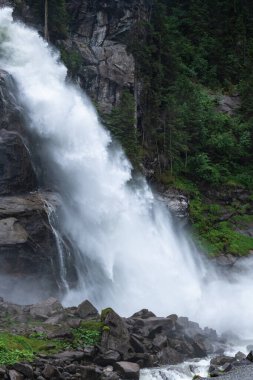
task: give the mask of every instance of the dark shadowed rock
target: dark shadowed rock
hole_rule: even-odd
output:
[[[96,356],[95,363],[104,366],[111,365],[115,363],[116,362],[121,360],[121,356],[119,352],[117,351],[110,350]]]
[[[0,195],[6,195],[22,193],[37,190],[37,182],[35,173],[32,166],[29,154],[20,136],[16,132],[12,132],[2,129],[0,133]]]
[[[96,308],[87,300],[86,300],[80,304],[77,309],[77,315],[83,319],[91,319],[96,318],[100,315],[99,314]]]
[[[24,376],[20,373],[14,370],[10,370],[9,373],[9,379],[12,380],[23,380],[24,378]]]
[[[27,364],[19,363],[17,363],[13,365],[13,368],[17,371],[23,374],[26,378],[31,379],[33,379],[33,369],[31,365]]]
[[[250,360],[248,361],[253,362],[253,351],[250,351],[248,355],[247,356],[247,360]]]

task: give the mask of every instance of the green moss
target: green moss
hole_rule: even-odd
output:
[[[208,252],[211,257],[223,253],[228,253],[240,256],[247,255],[253,248],[253,238],[244,235],[236,231],[235,230],[235,226],[241,225],[243,226],[252,221],[253,217],[252,215],[237,215],[232,217],[227,221],[221,221],[219,217],[224,211],[244,212],[248,205],[242,205],[239,203],[234,204],[224,210],[223,210],[221,206],[217,204],[208,204],[200,197],[190,200],[190,216],[193,223],[193,232],[196,240],[202,248]]]
[[[111,308],[105,308],[107,309],[103,309],[101,313],[101,321],[104,322],[108,314],[114,310]]]

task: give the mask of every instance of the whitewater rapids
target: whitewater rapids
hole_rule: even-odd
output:
[[[59,54],[46,43],[35,31],[19,22],[13,21],[11,8],[0,8],[0,67],[11,73],[18,86],[21,101],[27,113],[27,129],[39,143],[36,148],[44,168],[49,174],[52,183],[60,193],[62,200],[62,210],[59,216],[62,233],[68,237],[76,247],[73,258],[79,277],[79,285],[77,289],[69,291],[64,301],[66,305],[75,304],[87,298],[99,308],[110,306],[122,315],[128,315],[142,308],[148,308],[157,314],[163,316],[173,313],[187,316],[205,325],[216,328],[220,331],[229,329],[243,335],[253,334],[253,305],[252,301],[253,287],[252,262],[247,262],[248,274],[239,275],[231,282],[221,279],[209,268],[202,261],[196,250],[181,232],[175,230],[168,211],[158,203],[145,181],[141,179],[137,185],[131,181],[131,167],[122,150],[113,146],[110,134],[101,126],[94,108],[85,95],[77,88],[66,83],[67,70],[60,61]]]

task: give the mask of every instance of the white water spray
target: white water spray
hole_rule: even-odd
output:
[[[239,333],[252,333],[253,322],[253,306],[251,301],[253,289],[253,279],[245,275],[231,283],[219,279],[211,270],[206,268],[181,233],[173,230],[171,218],[167,211],[155,201],[153,194],[145,182],[140,185],[130,184],[131,176],[131,166],[120,149],[112,150],[110,134],[100,125],[94,108],[86,97],[76,88],[65,83],[66,69],[59,61],[59,57],[37,33],[12,19],[12,9],[3,7],[0,11],[0,67],[11,73],[18,84],[21,99],[27,110],[29,119],[28,127],[33,135],[37,136],[43,165],[51,172],[63,200],[63,210],[60,216],[62,230],[76,246],[75,260],[80,280],[79,289],[69,292],[65,300],[65,304],[75,304],[87,298],[100,308],[110,306],[120,313],[126,315],[145,307],[161,315],[176,313],[187,316],[204,324],[221,329],[229,328]]]

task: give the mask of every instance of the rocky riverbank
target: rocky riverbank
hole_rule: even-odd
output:
[[[188,318],[171,315],[166,318],[158,318],[151,312],[144,309],[127,318],[123,318],[110,308],[103,310],[100,315],[95,307],[87,300],[82,303],[77,307],[64,308],[56,298],[50,298],[46,301],[36,304],[23,306],[10,303],[0,299],[0,378],[13,380],[32,379],[73,379],[102,380],[139,379],[140,368],[179,363],[190,358],[200,358],[216,352],[222,352],[225,347],[225,341],[219,338],[214,330],[207,328],[201,329],[198,324],[188,320]]]
[[[221,380],[251,380],[253,377],[253,351],[250,351],[248,355],[246,355],[242,352],[238,352],[235,356],[227,356],[223,355],[212,358],[210,362],[209,373],[209,377],[216,377]],[[203,380],[207,380],[209,379],[198,376],[195,376],[195,379]],[[253,348],[251,346],[247,348]]]

